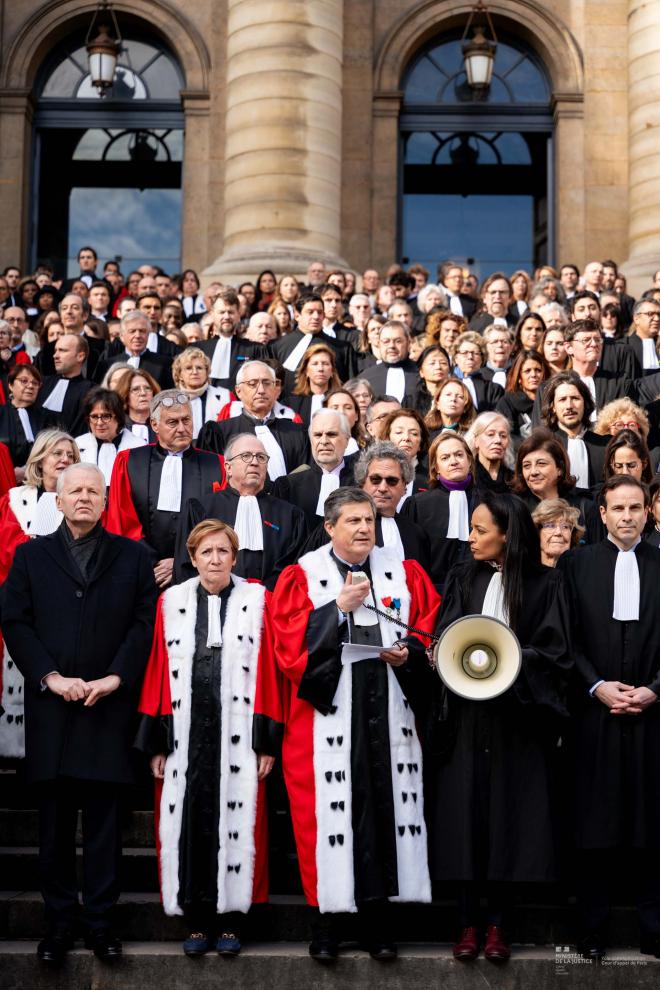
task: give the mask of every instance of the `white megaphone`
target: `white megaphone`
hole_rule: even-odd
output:
[[[489,700],[502,694],[512,686],[518,675],[522,661],[522,651],[517,636],[509,627],[499,620],[485,615],[475,614],[457,620],[447,627],[434,648],[434,661],[441,678],[450,691],[468,700]]]

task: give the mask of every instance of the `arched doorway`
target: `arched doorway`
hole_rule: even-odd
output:
[[[400,170],[399,255],[403,261],[420,261],[434,272],[437,262],[450,258],[469,265],[479,277],[495,270],[531,269],[554,258],[553,147],[553,120],[550,103],[551,90],[547,74],[537,55],[517,38],[509,35],[499,36],[492,83],[488,92],[480,97],[468,86],[464,72],[460,33],[443,34],[419,51],[406,70],[401,87],[404,93],[400,119]]]
[[[83,37],[77,34],[57,49],[42,69],[35,87],[36,97],[31,238],[31,263],[48,258],[59,276],[76,274],[75,252],[83,244],[92,243],[102,260],[117,257],[125,271],[150,260],[171,272],[180,268],[181,242],[181,188],[184,130],[181,94],[184,84],[182,72],[172,52],[158,39],[135,31],[123,43],[115,84],[109,98],[101,99],[90,83]]]

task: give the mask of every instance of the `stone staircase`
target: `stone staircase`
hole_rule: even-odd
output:
[[[281,781],[273,780],[271,807],[271,899],[269,904],[254,907],[246,922],[246,948],[238,961],[227,962],[212,956],[192,962],[181,955],[180,943],[186,933],[182,919],[165,917],[159,902],[150,785],[146,780],[133,794],[125,815],[122,896],[116,912],[116,926],[125,946],[125,959],[114,969],[102,966],[83,948],[72,952],[62,973],[43,972],[34,959],[35,946],[43,931],[43,908],[38,889],[37,866],[38,827],[33,797],[23,783],[21,765],[7,762],[0,767],[0,987],[4,990],[49,987],[142,990],[157,986],[206,988],[228,978],[232,988],[250,990],[268,984],[270,990],[305,990],[309,987],[356,988],[376,979],[385,990],[415,990],[436,981],[450,989],[476,986],[545,990],[561,976],[580,980],[580,986],[606,988],[648,988],[660,981],[660,961],[638,954],[636,918],[631,908],[619,907],[613,911],[613,929],[618,950],[601,966],[590,966],[566,951],[575,939],[574,902],[562,887],[523,889],[512,916],[511,935],[517,948],[509,965],[500,970],[482,960],[470,967],[454,963],[449,946],[456,931],[452,899],[427,907],[395,905],[394,912],[401,957],[395,966],[378,965],[356,947],[355,917],[345,916],[341,923],[346,946],[338,965],[327,971],[308,959],[309,919],[300,889],[294,850]]]

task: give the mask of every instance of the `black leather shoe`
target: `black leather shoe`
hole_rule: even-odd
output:
[[[70,933],[64,932],[57,932],[48,935],[37,945],[37,955],[39,960],[44,963],[53,967],[61,965],[64,962],[67,952],[73,948],[74,944],[74,940]]]
[[[605,957],[606,953],[606,947],[605,940],[602,934],[597,932],[592,932],[585,935],[577,945],[577,949],[583,958],[598,961]]]
[[[332,938],[319,936],[313,938],[309,946],[309,954],[315,961],[325,964],[330,964],[336,961],[338,954],[338,944],[336,940]]]
[[[96,957],[103,962],[113,962],[121,958],[122,954],[122,944],[111,930],[104,929],[88,933],[85,939],[85,946],[93,951]]]
[[[656,958],[660,958],[660,932],[642,932],[640,935],[640,953],[655,956]]]
[[[374,960],[385,962],[391,961],[397,959],[397,946],[392,942],[372,942],[366,946],[367,951]]]

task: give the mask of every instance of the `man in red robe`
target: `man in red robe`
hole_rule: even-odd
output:
[[[375,547],[375,506],[370,496],[358,488],[339,488],[326,499],[324,523],[332,543],[306,554],[283,572],[275,589],[271,613],[277,664],[290,683],[282,756],[304,891],[308,903],[316,909],[310,955],[323,963],[336,959],[338,942],[331,915],[342,912],[359,912],[365,947],[376,960],[393,959],[397,952],[388,925],[387,901],[431,901],[423,807],[422,755],[414,719],[423,712],[431,672],[425,651],[440,601],[427,575],[415,561],[405,561],[392,549]]]

